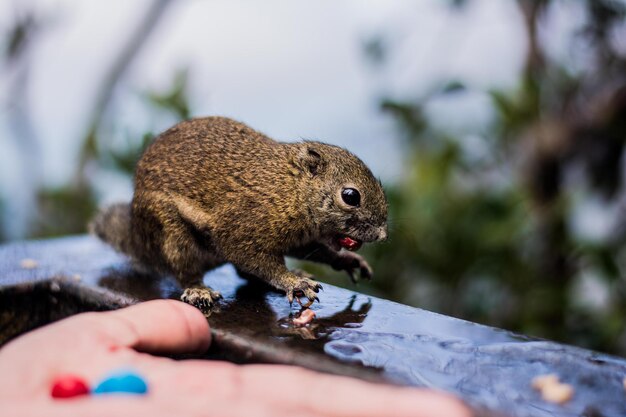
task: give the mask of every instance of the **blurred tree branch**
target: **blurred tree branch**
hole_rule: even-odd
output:
[[[108,108],[112,100],[116,87],[130,66],[140,50],[156,27],[173,0],[154,0],[132,34],[113,61],[107,74],[99,89],[92,113],[91,119],[80,154],[78,167],[75,178],[78,187],[82,187],[87,181],[85,169],[90,162],[98,157],[98,132],[102,123],[106,116]]]
[[[15,207],[20,206],[19,219],[13,223],[13,234],[20,235],[27,231],[20,228],[25,227],[31,222],[34,215],[36,205],[32,191],[40,187],[42,178],[41,165],[41,151],[38,138],[29,113],[30,105],[28,95],[29,91],[31,52],[32,47],[40,31],[41,23],[32,11],[23,10],[16,7],[15,16],[15,21],[8,31],[4,54],[4,75],[8,81],[5,99],[5,105],[8,111],[8,125],[13,134],[21,162],[20,166],[23,191],[12,196],[11,206],[15,212]]]
[[[72,182],[64,187],[52,189],[40,189],[38,195],[39,199],[40,219],[36,235],[52,235],[85,232],[87,223],[97,208],[96,197],[90,179],[89,171],[92,165],[101,161],[99,137],[103,125],[110,111],[115,91],[117,87],[132,64],[134,59],[156,27],[173,0],[154,0],[151,4],[134,30],[112,61],[110,68],[100,86],[80,151],[78,163]],[[146,144],[145,135],[142,143]],[[71,211],[72,215],[68,216]]]
[[[577,2],[575,7],[585,8],[587,18],[581,29],[571,40],[574,50],[584,44],[593,59],[583,62],[582,69],[573,70],[544,51],[540,33],[548,15],[558,3],[550,0],[518,0],[517,4],[524,23],[527,48],[519,85],[514,91],[489,91],[497,116],[488,133],[485,163],[465,162],[463,139],[435,128],[423,108],[449,89],[433,88],[433,93],[416,100],[385,98],[380,107],[395,119],[406,145],[405,180],[388,187],[392,228],[390,243],[367,249],[378,273],[375,289],[394,299],[472,320],[607,351],[626,353],[626,322],[626,289],[624,265],[626,216],[605,240],[592,243],[580,239],[572,232],[573,195],[600,196],[608,203],[617,201],[626,206],[626,195],[622,182],[624,143],[626,139],[626,76],[624,56],[615,52],[610,41],[613,26],[626,24],[623,3],[607,0]],[[597,276],[613,291],[610,302],[601,313],[593,313],[579,305],[574,292],[584,276]],[[495,188],[489,179],[502,171],[508,178]],[[391,55],[384,51],[376,51],[377,57]],[[464,10],[453,3],[455,13]],[[467,8],[471,0],[461,2]]]

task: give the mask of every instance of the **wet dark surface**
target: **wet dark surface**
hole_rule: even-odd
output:
[[[226,266],[206,274],[205,281],[224,295],[224,299],[209,317],[215,341],[209,356],[240,362],[290,363],[322,371],[348,375],[370,380],[387,380],[397,384],[438,388],[457,394],[474,407],[487,413],[516,416],[626,416],[626,400],[623,379],[626,375],[626,360],[576,348],[530,338],[382,300],[327,285],[320,295],[321,303],[313,305],[317,317],[306,327],[295,327],[291,322],[298,309],[289,305],[284,296],[262,285],[239,278],[232,267]],[[141,300],[164,297],[177,298],[181,290],[172,279],[154,280],[131,271],[124,258],[89,236],[39,242],[19,243],[0,247],[0,329],[0,342],[17,333],[81,311],[115,308]],[[529,385],[535,376],[554,372],[575,388],[574,398],[563,406],[547,403]],[[33,259],[37,267],[25,268],[20,262],[25,259]]]

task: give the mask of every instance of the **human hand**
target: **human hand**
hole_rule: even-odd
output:
[[[378,385],[344,377],[326,375],[294,367],[278,365],[236,365],[225,362],[202,360],[177,361],[167,358],[152,356],[148,353],[205,352],[211,342],[208,323],[199,310],[179,302],[170,300],[157,300],[110,312],[81,314],[33,331],[14,340],[0,350],[0,401],[4,416],[96,416],[108,417],[125,415],[158,417],[175,415],[190,416],[300,416],[409,416],[416,417],[425,416],[469,417],[469,411],[453,396],[428,390]],[[148,383],[148,394],[144,396],[114,394],[58,399],[51,398],[50,391],[54,379],[63,374],[74,374],[82,377],[91,386],[110,371],[126,367],[136,369]]]

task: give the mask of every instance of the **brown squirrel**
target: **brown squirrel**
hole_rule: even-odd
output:
[[[204,272],[227,262],[232,263],[241,275],[257,277],[287,294],[289,301],[306,297],[310,306],[321,286],[306,272],[287,270],[284,260],[285,255],[328,264],[338,270],[345,270],[354,281],[355,270],[364,278],[370,279],[373,271],[361,256],[341,249],[356,250],[363,243],[387,239],[387,203],[381,184],[361,160],[346,150],[336,146],[310,141],[295,143],[277,142],[241,123],[224,117],[206,117],[181,122],[160,135],[145,151],[136,168],[134,196],[131,203],[113,205],[100,212],[91,224],[91,229],[98,237],[129,257],[142,268],[161,274],[173,274],[184,289],[181,299],[202,309],[208,309],[222,295],[203,284]]]

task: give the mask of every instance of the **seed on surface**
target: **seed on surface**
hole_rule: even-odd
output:
[[[559,377],[555,374],[547,374],[538,376],[533,379],[531,384],[533,388],[537,390],[541,390],[547,385],[559,384]]]
[[[545,388],[541,391],[543,399],[549,402],[557,403],[558,404],[562,404],[568,401],[573,397],[574,391],[573,387],[571,385],[562,383],[556,384],[550,384],[544,387]]]
[[[36,260],[29,258],[25,258],[20,261],[20,264],[21,268],[26,269],[34,269],[38,267],[38,263]]]
[[[559,377],[555,374],[547,374],[535,377],[532,381],[531,386],[536,390],[540,391],[542,398],[546,401],[558,404],[562,404],[570,400],[574,394],[574,388],[569,384],[559,382]]]

